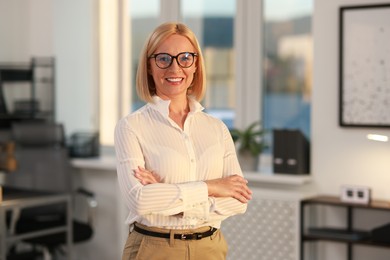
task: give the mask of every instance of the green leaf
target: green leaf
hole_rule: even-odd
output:
[[[266,134],[266,130],[261,129],[261,125],[260,120],[252,123],[246,128],[241,130],[235,128],[230,130],[231,135],[233,140],[238,146],[238,151],[241,152],[246,152],[244,151],[250,152],[253,156],[257,156],[268,146],[264,142],[263,136]]]

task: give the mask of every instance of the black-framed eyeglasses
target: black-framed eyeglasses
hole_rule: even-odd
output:
[[[151,55],[149,58],[154,58],[155,60],[156,66],[162,69],[166,69],[170,67],[172,64],[175,58],[178,64],[181,68],[188,68],[192,66],[194,62],[195,58],[199,54],[188,52],[183,52],[181,53],[180,53],[175,56],[173,56],[167,53],[160,53]]]

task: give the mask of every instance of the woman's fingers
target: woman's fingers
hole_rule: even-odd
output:
[[[206,183],[209,189],[209,195],[216,197],[231,197],[236,199],[243,203],[247,203],[252,197],[252,191],[249,189],[247,180],[241,176],[237,175],[233,175],[227,177],[211,180],[207,180]]]
[[[149,171],[145,169],[142,167],[138,167],[138,169],[135,169],[134,172],[134,176],[144,185],[150,184],[157,183],[161,182],[160,176],[156,173],[153,171]]]
[[[240,201],[243,202],[243,201],[247,202],[248,200],[252,199],[252,195],[251,197],[252,192],[247,185],[248,185],[248,181],[243,177],[238,175],[233,175],[226,178],[230,178],[236,186],[236,189],[233,191],[236,193],[234,197]]]

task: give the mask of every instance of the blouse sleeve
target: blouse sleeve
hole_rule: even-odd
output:
[[[228,198],[216,198],[212,197],[209,199],[210,207],[210,218],[217,220],[221,220],[225,219],[230,216],[238,214],[243,214],[247,208],[247,204],[241,202],[236,199],[230,197]],[[224,147],[225,151],[223,160],[223,177],[237,174],[238,175],[243,176],[237,157],[235,147],[230,133],[227,127],[223,123],[222,127],[222,131]]]
[[[114,139],[117,161],[117,170],[119,186],[124,201],[128,209],[139,215],[146,215],[153,214],[167,216],[183,213],[183,218],[189,218],[208,219],[210,206],[208,202],[208,191],[206,183],[201,181],[179,184],[156,183],[143,186],[134,175],[134,171],[139,166],[144,167],[145,163],[141,147],[138,138],[128,125],[125,119],[121,119],[118,123],[115,129]]]

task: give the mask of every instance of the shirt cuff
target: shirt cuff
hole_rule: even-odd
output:
[[[209,214],[210,206],[208,199],[208,188],[206,182],[194,182],[188,183],[178,185],[181,191],[183,202],[184,210],[183,214],[183,218],[191,222],[195,222],[197,223],[205,221],[209,218]]]

